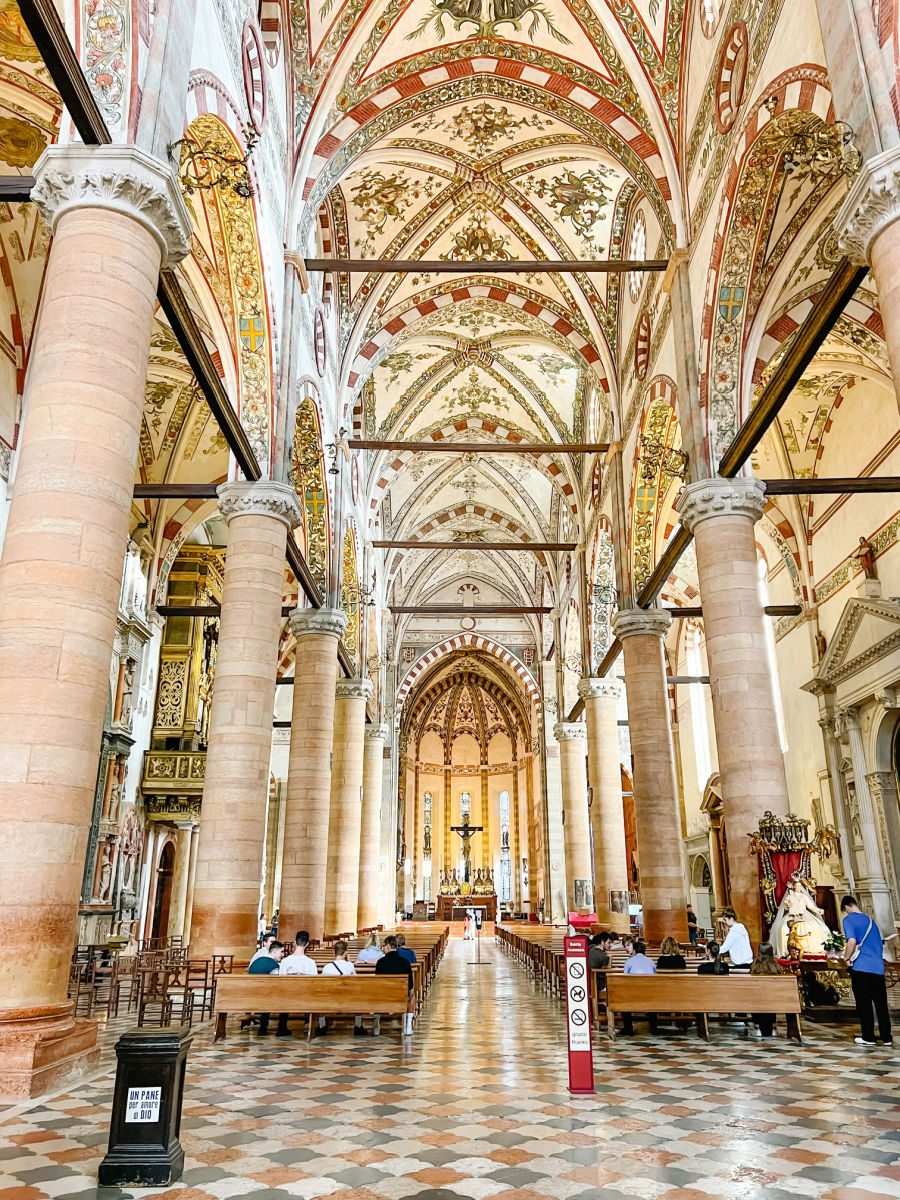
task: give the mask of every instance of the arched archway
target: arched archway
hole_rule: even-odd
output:
[[[171,902],[175,860],[175,843],[170,839],[164,844],[157,861],[153,913],[150,936],[153,940],[165,938],[167,935]]]

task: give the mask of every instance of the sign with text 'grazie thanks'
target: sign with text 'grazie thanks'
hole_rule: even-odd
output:
[[[564,938],[568,1045],[569,1090],[571,1094],[593,1094],[595,1090],[591,1036],[590,997],[590,975],[588,965],[588,939],[582,935]]]

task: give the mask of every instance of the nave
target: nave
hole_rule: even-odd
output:
[[[897,1094],[891,1084],[892,1058],[860,1058],[841,1033],[805,1023],[802,1049],[779,1038],[770,1044],[747,1043],[733,1027],[717,1026],[711,1051],[692,1034],[642,1035],[626,1043],[595,1042],[596,1097],[570,1098],[566,1089],[566,1042],[562,1008],[488,938],[482,941],[483,966],[473,966],[474,945],[457,938],[451,940],[413,1038],[402,1042],[387,1021],[380,1039],[356,1039],[344,1033],[320,1042],[260,1040],[247,1031],[213,1047],[211,1025],[199,1026],[191,1049],[182,1131],[187,1160],[183,1179],[168,1191],[182,1200],[283,1200],[338,1195],[344,1200],[469,1197],[511,1200],[642,1197],[646,1200],[701,1200],[710,1196],[749,1200],[812,1196],[827,1200],[877,1200],[897,1194],[900,1168]],[[111,1022],[102,1035],[104,1072],[63,1095],[0,1111],[0,1200],[44,1200],[49,1197],[115,1200],[163,1194],[153,1189],[135,1193],[96,1187],[97,1164],[104,1151],[112,1092],[113,1044],[128,1018]]]

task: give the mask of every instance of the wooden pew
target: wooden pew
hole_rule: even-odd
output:
[[[788,1036],[803,1042],[799,1019],[802,1004],[796,978],[792,976],[751,976],[737,973],[727,976],[697,975],[674,973],[647,976],[608,974],[606,998],[608,1033],[615,1038],[615,1014],[626,1012],[634,1014],[653,1013],[691,1014],[697,1017],[699,1033],[709,1042],[708,1014],[730,1014],[773,1013],[786,1016]]]
[[[214,1042],[226,1037],[227,1014],[237,1012],[261,1012],[299,1014],[309,1014],[311,1034],[312,1016],[325,1015],[406,1015],[408,1000],[407,979],[402,976],[373,976],[330,977],[257,975],[236,975],[220,976],[217,985],[214,1009],[216,1020]]]

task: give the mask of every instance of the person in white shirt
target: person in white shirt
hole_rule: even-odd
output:
[[[343,940],[337,940],[334,945],[334,957],[333,961],[324,965],[322,969],[322,976],[356,976],[355,968],[348,956],[348,943]],[[369,1036],[369,1031],[363,1027],[361,1016],[355,1016],[354,1036]],[[315,1036],[323,1036],[328,1032],[327,1023],[324,1017],[319,1017]]]
[[[365,944],[358,954],[355,961],[357,965],[374,965],[383,957],[383,953],[378,943],[377,933],[373,932],[369,936]]]
[[[727,930],[727,935],[720,948],[720,956],[728,955],[731,966],[737,968],[749,968],[755,960],[746,927],[738,921],[734,909],[726,908],[723,914],[723,922]]]
[[[294,952],[283,959],[278,973],[283,976],[296,975],[311,976],[319,974],[316,962],[307,956],[306,948],[310,940],[309,932],[300,930],[296,932]]]

